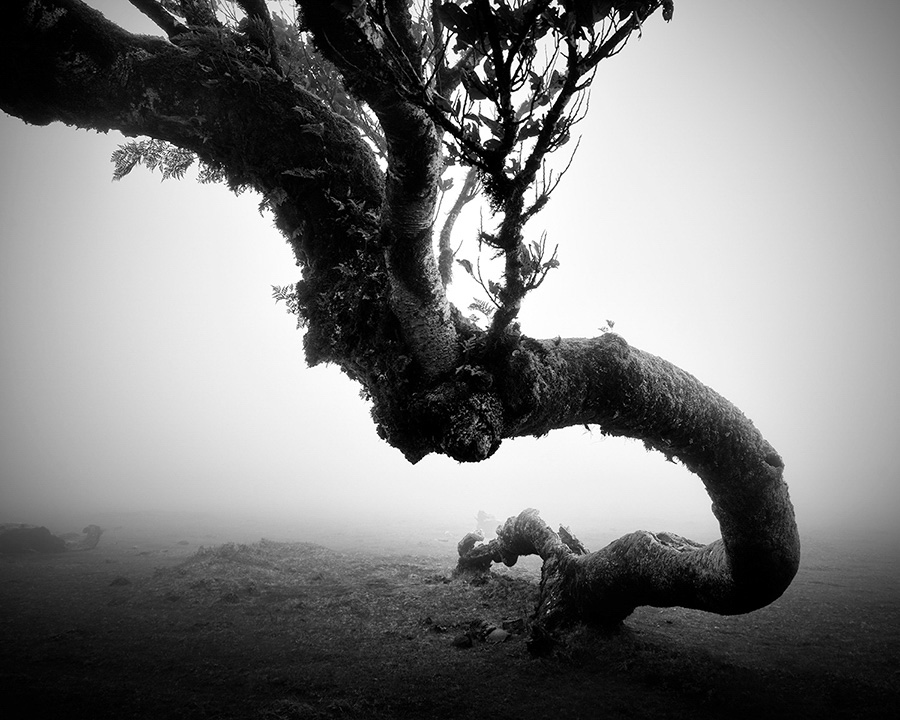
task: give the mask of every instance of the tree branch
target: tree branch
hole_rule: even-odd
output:
[[[264,69],[256,68],[240,54],[242,48],[228,44],[228,37],[198,35],[195,40],[178,47],[162,39],[128,33],[79,0],[13,0],[1,30],[0,60],[7,70],[0,79],[0,108],[31,123],[44,124],[55,121],[102,130],[117,129],[128,135],[145,135],[172,143],[225,166],[239,182],[250,184],[294,167],[294,162],[313,163],[322,180],[348,173],[350,162],[362,163],[368,173],[377,172],[371,153],[355,132],[312,95]],[[262,130],[277,118],[284,138],[274,146],[270,144],[279,136]],[[325,149],[334,141],[338,151],[329,153],[327,163]],[[346,165],[335,169],[334,160],[343,157]],[[240,77],[228,78],[229,69]]]
[[[410,3],[406,0],[384,0],[387,23],[385,28],[391,35],[398,48],[404,55],[418,77],[421,73],[422,66],[419,48],[413,36],[412,25],[412,18],[410,14]]]
[[[617,53],[620,47],[630,36],[633,31],[640,28],[641,21],[636,13],[632,13],[624,23],[615,31],[611,37],[598,48],[579,61],[579,74],[585,75],[603,60],[608,58]],[[658,7],[660,3],[656,3],[654,10]]]
[[[453,205],[448,213],[439,235],[439,257],[438,261],[442,282],[446,286],[451,282],[453,262],[455,254],[451,247],[451,239],[454,226],[465,205],[476,197],[478,185],[478,179],[477,172],[474,168],[470,168],[467,173],[462,187]]]
[[[164,8],[155,0],[129,0],[129,2],[162,29],[170,39],[178,35],[189,31],[189,28],[182,23],[173,15]]]
[[[409,43],[399,44],[369,17],[342,13],[331,4],[301,0],[305,21],[323,52],[340,70],[351,92],[369,105],[378,118],[385,135],[388,151],[388,166],[383,221],[385,250],[391,282],[393,308],[404,331],[404,337],[426,376],[436,376],[454,368],[458,355],[456,331],[432,247],[433,219],[442,167],[440,135],[425,111],[409,99],[424,92],[416,67],[421,67],[421,58],[411,61],[407,54]]]
[[[189,34],[190,41],[177,46],[163,39],[129,34],[78,0],[11,0],[0,28],[0,108],[30,123],[43,125],[55,121],[105,131],[113,128],[131,136],[146,135],[195,152],[207,164],[223,168],[232,187],[252,186],[268,199],[280,229],[290,241],[298,261],[304,266],[303,305],[310,328],[304,340],[310,364],[331,359],[363,379],[385,372],[361,361],[366,352],[365,338],[378,313],[378,292],[368,290],[357,301],[369,303],[366,311],[347,299],[346,284],[364,287],[384,272],[383,259],[373,264],[363,249],[377,246],[384,187],[382,174],[372,153],[353,126],[323,105],[318,98],[253,61],[244,48],[217,29]],[[338,291],[343,301],[326,301]]]

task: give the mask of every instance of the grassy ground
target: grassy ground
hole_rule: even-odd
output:
[[[93,552],[0,559],[0,694],[3,717],[140,718],[269,718],[273,720],[333,718],[738,718],[895,718],[900,707],[900,596],[896,562],[889,551],[855,553],[844,545],[806,542],[802,571],[786,595],[774,605],[747,616],[725,618],[679,609],[642,608],[629,619],[624,633],[603,638],[582,632],[556,655],[535,659],[525,649],[527,618],[536,597],[536,566],[498,571],[487,584],[472,584],[451,578],[454,542],[403,543],[414,552],[391,548],[388,542],[359,553],[336,541],[337,550],[310,543],[223,543],[196,536],[138,537],[125,528],[109,530]],[[507,628],[506,641],[492,642],[487,634],[492,627]]]

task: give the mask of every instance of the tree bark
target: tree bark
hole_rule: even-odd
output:
[[[701,478],[713,502],[712,508],[722,531],[722,539],[704,546],[671,533],[634,532],[591,554],[575,553],[530,510],[507,522],[497,540],[485,546],[462,547],[460,568],[483,567],[486,561],[512,564],[519,555],[539,554],[544,561],[540,602],[536,616],[539,626],[550,629],[577,619],[615,625],[640,605],[691,607],[721,614],[745,613],[763,607],[780,597],[798,571],[800,552],[799,537],[779,455],[737,408],[690,375],[659,358],[628,346],[620,337],[609,334],[596,339],[529,342],[511,354],[507,398],[507,434],[535,434],[574,423],[596,423],[604,434],[634,437],[672,459],[677,458]]]
[[[455,327],[433,250],[433,227],[438,187],[443,170],[440,135],[426,112],[412,101],[422,70],[409,42],[403,42],[408,28],[394,26],[388,35],[364,17],[342,11],[333,3],[301,0],[305,23],[312,30],[323,53],[340,69],[347,84],[374,112],[384,133],[388,151],[383,238],[391,287],[391,304],[414,356],[427,376],[435,377],[455,367],[459,352]],[[402,15],[393,7],[392,17]]]

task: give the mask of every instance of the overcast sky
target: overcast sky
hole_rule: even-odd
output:
[[[680,0],[670,25],[656,15],[622,53],[599,69],[577,160],[546,210],[529,229],[559,244],[561,266],[527,302],[522,329],[537,337],[596,335],[609,318],[629,343],[682,366],[737,404],[782,454],[801,529],[827,524],[890,524],[900,510],[900,480],[892,452],[900,425],[900,281],[900,108],[898,104],[900,5],[893,0],[762,2]],[[109,156],[123,138],[53,125],[35,129],[0,113],[0,521],[34,522],[51,509],[83,516],[110,510],[171,509],[304,517],[317,513],[355,521],[363,512],[391,522],[415,516],[466,525],[480,507],[501,517],[531,506],[574,528],[688,530],[715,527],[700,480],[632,441],[609,439],[576,428],[504,444],[493,459],[474,467],[431,456],[414,467],[378,438],[358,389],[334,367],[305,368],[301,334],[271,296],[271,285],[292,283],[299,276],[288,247],[251,194],[236,198],[223,187],[166,181],[139,168],[122,182],[112,182]],[[149,32],[124,0],[96,0],[92,3],[137,30]]]

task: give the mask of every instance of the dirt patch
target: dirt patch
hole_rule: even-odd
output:
[[[21,707],[21,717],[49,717],[51,713],[98,718],[512,718],[704,718],[741,717],[888,718],[900,704],[900,608],[895,577],[854,565],[855,576],[827,553],[804,568],[791,590],[778,603],[751,615],[728,619],[679,609],[640,609],[622,632],[610,638],[576,632],[557,654],[533,659],[526,650],[528,618],[536,600],[537,576],[534,567],[494,573],[486,584],[452,578],[452,552],[413,554],[339,552],[311,543],[261,542],[198,548],[194,538],[146,545],[102,544],[93,552],[0,559],[0,677],[7,708]]]

